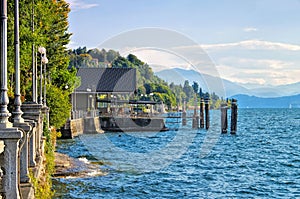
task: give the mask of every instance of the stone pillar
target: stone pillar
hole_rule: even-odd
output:
[[[28,140],[32,127],[27,123],[14,123],[14,127],[18,127],[22,129],[23,131],[23,138],[20,143],[21,145],[20,151],[21,149],[20,158],[20,182],[25,183],[29,182],[29,176],[28,178],[29,172],[29,152],[28,154],[29,138]]]
[[[36,165],[35,158],[36,160],[36,148],[35,143],[36,143],[35,139],[36,131],[36,124],[37,123],[33,122],[31,124],[33,128],[32,129],[30,132],[29,136],[28,140],[29,138],[29,166],[31,167],[35,167]]]
[[[49,107],[45,106],[43,106],[42,109],[43,116],[42,119],[45,118],[46,118],[47,125],[46,128],[49,129]]]
[[[41,139],[43,131],[43,125],[42,116],[41,112],[42,106],[41,104],[38,104],[30,102],[28,103],[23,103],[21,107],[23,113],[22,117],[25,119],[32,120],[36,123],[36,127],[34,132],[33,133],[33,137],[30,141],[32,147],[35,146],[34,151],[35,149],[36,154],[35,155],[37,159],[39,159],[41,155]],[[34,141],[34,143],[31,142]]]
[[[18,155],[19,151],[19,141],[23,136],[23,135],[22,131],[18,130],[18,128],[7,128],[5,129],[0,129],[0,140],[3,140],[5,146],[4,147],[4,151],[1,155],[1,161],[0,165],[2,166],[1,169],[3,172],[3,181],[2,179],[3,184],[2,195],[4,198],[11,199],[18,199],[20,198],[18,185],[19,179],[18,177],[19,165]]]
[[[36,122],[35,122],[32,120],[25,120],[25,122],[29,124],[31,126],[31,130],[29,132],[27,140],[28,140],[28,161],[29,167],[32,167],[36,166],[35,157],[36,159],[36,151],[35,142],[36,126]]]

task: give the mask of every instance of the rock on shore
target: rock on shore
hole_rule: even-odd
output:
[[[80,159],[72,158],[65,154],[55,152],[55,157],[55,172],[54,177],[58,177],[63,178],[72,177],[76,178],[89,177],[92,175],[94,176],[105,175],[105,173],[104,173],[100,170],[99,165],[94,164],[90,164],[86,159]]]

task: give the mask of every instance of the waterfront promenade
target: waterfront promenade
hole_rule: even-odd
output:
[[[43,123],[44,119],[49,113],[49,108],[41,103],[34,102],[30,102],[22,104],[21,100],[20,83],[20,63],[19,30],[19,1],[14,1],[14,39],[15,59],[14,68],[15,74],[13,84],[14,92],[14,97],[13,110],[9,109],[8,82],[8,78],[7,69],[8,71],[7,58],[8,52],[7,45],[8,41],[7,34],[7,0],[0,0],[0,11],[1,17],[0,30],[1,38],[0,61],[1,72],[0,79],[1,80],[0,115],[0,198],[13,199],[17,199],[21,198],[26,199],[35,198],[35,194],[32,179],[39,179],[45,172],[45,165],[44,147],[46,139],[43,135],[44,131],[43,126],[48,126]]]

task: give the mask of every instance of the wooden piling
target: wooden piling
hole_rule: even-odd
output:
[[[231,134],[236,134],[237,128],[237,101],[236,99],[232,99],[231,102]]]
[[[220,107],[221,113],[221,131],[223,134],[227,133],[228,123],[227,115],[227,111],[228,107],[227,108],[227,103],[223,103],[222,105],[221,103],[221,109]]]
[[[186,109],[186,102],[185,100],[183,104],[182,119],[182,126],[185,126],[187,123],[186,114],[187,116]]]
[[[193,128],[199,128],[199,117],[197,113],[197,99],[195,96],[194,103],[194,111],[192,125]]]
[[[205,101],[205,125],[206,129],[209,129],[210,125],[210,121],[209,110],[209,99],[206,98]]]
[[[205,99],[201,98],[200,103],[200,128],[204,128],[204,100]]]

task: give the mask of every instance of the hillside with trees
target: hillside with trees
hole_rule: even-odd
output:
[[[80,47],[78,48],[73,50],[69,50],[68,53],[70,57],[69,68],[90,67],[106,67],[111,66],[111,64],[114,60],[120,56],[118,52],[111,50],[106,51],[105,49],[99,50],[98,48],[90,49],[89,50],[85,47]]]
[[[142,61],[132,54],[130,54],[126,57],[120,56],[118,52],[111,50],[106,51],[105,49],[99,50],[98,48],[89,50],[85,47],[81,47],[69,51],[70,61],[69,68],[76,67],[76,68],[85,67],[94,67],[131,68],[135,68],[137,72],[137,89],[136,93],[137,99],[144,100],[149,100],[160,101],[164,102],[170,110],[178,105],[180,106],[184,103],[182,102],[186,100],[191,107],[194,103],[194,97],[197,97],[199,102],[200,97],[205,97],[211,99],[211,108],[218,108],[220,105],[222,100],[214,93],[211,94],[207,93],[202,93],[202,90],[199,84],[195,81],[191,86],[189,81],[185,81],[183,86],[181,85],[176,85],[173,83],[169,84],[154,74],[151,67],[146,63]]]

